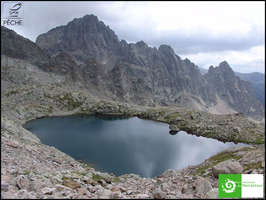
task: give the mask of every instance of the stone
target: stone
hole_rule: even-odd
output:
[[[99,194],[98,193],[98,198],[101,199],[108,199],[112,197],[112,191],[105,189]]]
[[[23,189],[19,190],[16,194],[15,192],[14,196],[20,199],[34,199],[37,197],[32,193],[34,192],[28,192],[27,190]]]
[[[78,188],[77,191],[79,194],[80,195],[86,195],[87,194],[87,190],[83,188]]]
[[[197,193],[200,194],[205,194],[211,190],[212,189],[212,185],[211,184],[207,179],[200,177],[195,181],[195,188]]]
[[[7,192],[9,187],[9,184],[5,182],[1,182],[1,191]]]
[[[183,186],[181,190],[182,195],[183,194],[187,192],[188,190],[188,185],[187,184]]]
[[[66,190],[70,190],[70,188],[63,185],[57,184],[55,186],[56,190],[60,192],[61,191]]]
[[[87,190],[91,193],[95,193],[97,190],[97,188],[90,185],[87,187]]]
[[[167,196],[165,192],[161,191],[161,189],[157,188],[153,191],[152,195],[153,193],[153,198],[158,199],[165,199]]]
[[[214,188],[207,193],[205,198],[210,199],[218,199],[218,188]]]
[[[73,178],[65,178],[63,181],[63,185],[64,185],[72,189],[76,189],[80,187],[80,184],[73,180],[71,179]]]
[[[110,198],[114,199],[118,199],[122,197],[121,192],[119,191],[115,192],[112,192]]]
[[[180,131],[180,130],[177,125],[171,124],[170,123],[169,128],[173,133],[176,132]]]
[[[113,186],[111,190],[113,192],[121,191],[120,190],[120,188],[116,186]]]
[[[56,189],[57,188],[52,188],[46,187],[41,190],[42,192],[42,194],[48,195],[52,195],[53,193]]]
[[[240,133],[241,132],[241,128],[239,127],[233,127],[233,131],[237,133]]]
[[[8,182],[9,181],[9,177],[4,175],[2,176],[1,177],[1,181]]]
[[[169,185],[166,183],[162,183],[161,186],[162,191],[167,192],[169,188]]]
[[[28,178],[23,175],[21,175],[17,177],[16,180],[16,184],[19,189],[29,189],[30,187],[30,183]]]
[[[136,197],[138,199],[146,199],[151,197],[147,194],[137,194]]]
[[[127,192],[127,189],[123,187],[120,187],[121,192]]]
[[[213,175],[216,177],[218,177],[219,174],[241,174],[243,172],[243,168],[239,162],[234,160],[227,160],[222,162],[221,162],[214,166],[212,168]]]

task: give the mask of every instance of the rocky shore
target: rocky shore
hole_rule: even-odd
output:
[[[103,97],[91,95],[88,90],[67,81],[67,77],[46,73],[20,59],[9,59],[9,65],[1,65],[1,170],[1,198],[8,198],[216,198],[218,191],[218,184],[217,173],[264,173],[265,164],[264,157],[265,153],[264,138],[265,131],[263,122],[258,122],[250,120],[240,113],[225,115],[217,115],[176,107],[153,106],[153,107],[135,105],[130,103],[122,103]],[[215,155],[196,166],[189,166],[182,170],[169,169],[159,176],[151,178],[144,178],[134,174],[127,174],[117,177],[113,175],[97,171],[87,164],[79,162],[53,147],[42,144],[39,139],[30,132],[23,128],[23,124],[29,120],[46,116],[65,115],[71,114],[111,115],[136,116],[145,119],[149,119],[169,123],[169,130],[175,131],[184,130],[191,134],[213,138],[226,142],[232,141],[253,144],[247,147],[232,148]]]

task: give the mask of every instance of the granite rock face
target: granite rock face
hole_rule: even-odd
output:
[[[211,67],[209,68],[208,73],[204,75],[210,84],[213,86],[214,92],[216,91],[219,97],[223,100],[228,103],[230,107],[234,108],[234,110],[245,113],[247,115],[256,113],[263,116],[264,111],[264,107],[257,99],[254,94],[254,90],[249,82],[242,80],[237,76],[235,74],[226,61],[222,61],[217,68]]]
[[[41,48],[31,41],[19,35],[14,31],[7,28],[3,26],[1,26],[1,36],[2,40],[1,45],[1,54],[7,55],[11,57],[16,58],[23,59],[29,61],[34,64],[36,64],[40,66],[45,68],[49,62],[49,55],[42,50]]]
[[[252,89],[248,83],[238,79],[228,64],[223,62],[216,68],[211,67],[207,74],[201,75],[199,68],[193,63],[187,59],[181,59],[169,45],[162,45],[158,48],[149,47],[145,42],[141,41],[135,43],[128,43],[124,40],[120,41],[114,32],[94,15],[87,15],[81,18],[75,19],[64,26],[57,27],[37,37],[36,44],[25,39],[11,31],[9,31],[5,28],[1,28],[1,32],[3,40],[2,51],[4,55],[15,58],[29,58],[29,61],[46,71],[66,76],[77,85],[90,91],[91,94],[108,98],[112,100],[150,106],[159,105],[165,106],[170,105],[177,105],[192,108],[217,114],[224,114],[237,112],[241,112],[252,117],[261,118],[264,114],[264,108],[255,98]],[[22,56],[13,49],[9,51],[9,46],[25,46],[27,49]],[[32,56],[32,51],[39,55]]]

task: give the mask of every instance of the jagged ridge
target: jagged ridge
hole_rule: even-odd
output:
[[[82,18],[75,19],[66,25],[55,28],[37,37],[36,44],[44,50],[40,54],[49,54],[47,69],[56,73],[69,75],[72,81],[80,82],[82,86],[88,89],[98,95],[103,95],[115,100],[140,104],[151,105],[157,104],[164,105],[176,104],[216,113],[226,113],[234,111],[242,112],[250,116],[264,116],[264,108],[254,97],[252,89],[248,83],[239,79],[234,73],[227,62],[223,62],[216,68],[211,67],[208,73],[203,76],[196,65],[187,59],[182,60],[169,45],[161,45],[158,49],[150,47],[142,41],[128,44],[124,39],[120,41],[114,32],[94,15],[87,15]],[[11,54],[7,51],[2,51],[6,56],[16,57],[16,54]],[[216,108],[223,104],[222,109],[218,110]],[[40,60],[34,63],[40,66]],[[10,40],[15,44],[18,40]]]

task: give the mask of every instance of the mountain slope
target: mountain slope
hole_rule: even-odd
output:
[[[256,72],[250,73],[242,73],[236,72],[235,74],[239,77],[241,78],[239,79],[245,80],[250,82],[252,87],[253,87],[254,93],[258,100],[264,105],[265,105],[265,75],[261,73]]]
[[[242,80],[244,80],[250,82],[252,87],[254,91],[254,94],[259,101],[265,106],[265,75],[262,73],[257,72],[247,73],[234,72],[236,76],[237,76]],[[205,75],[208,71],[207,69],[201,68],[199,67],[201,74]]]
[[[253,112],[256,108],[263,108],[259,101],[258,101],[254,95],[254,91],[250,83],[247,81],[240,80],[235,74],[228,64],[229,63],[225,62],[220,63],[218,67],[215,68],[211,66],[208,71],[208,73],[204,75],[208,81],[214,88],[220,98],[229,104],[229,106],[234,108],[236,110],[240,110],[248,115]]]

